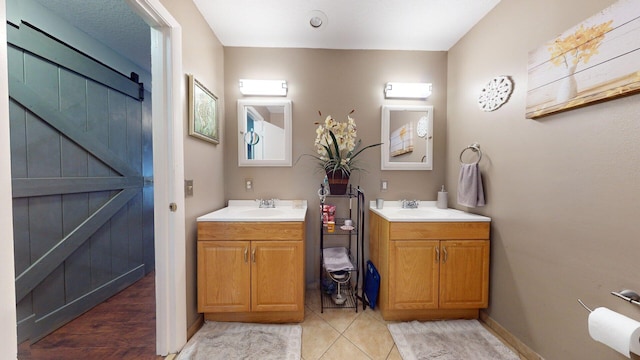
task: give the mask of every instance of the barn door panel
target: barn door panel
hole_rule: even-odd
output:
[[[141,85],[31,27],[22,23],[19,28],[8,25],[8,36],[11,148],[16,271],[16,290],[19,340],[37,340],[133,283],[153,269],[153,208],[152,181],[144,181],[152,175],[151,163],[150,105],[142,101]]]

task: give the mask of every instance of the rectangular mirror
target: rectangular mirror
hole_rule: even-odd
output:
[[[381,148],[381,170],[432,170],[433,164],[433,106],[382,105],[382,123],[381,140],[383,144]]]
[[[264,100],[238,100],[238,166],[243,167],[255,166],[260,167],[283,167],[292,166],[292,113],[290,100]]]

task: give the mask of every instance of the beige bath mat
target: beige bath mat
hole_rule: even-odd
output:
[[[487,330],[476,320],[451,320],[443,321],[418,322],[418,321],[389,324],[389,329],[403,360],[426,360],[430,359],[445,360],[459,360],[463,359],[486,360],[520,360],[518,356]]]
[[[299,360],[301,356],[301,340],[302,330],[300,325],[252,324],[246,323],[206,322],[202,328],[190,339],[178,356],[176,360],[213,360],[248,359],[265,360],[269,359],[278,360]]]

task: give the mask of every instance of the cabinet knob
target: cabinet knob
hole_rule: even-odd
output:
[[[248,248],[245,247],[244,252],[244,262],[247,263],[248,261]]]
[[[257,262],[256,261],[255,258],[256,248],[253,248],[252,251],[251,258],[253,263]]]
[[[443,246],[443,263],[446,263],[448,257],[448,253],[447,252],[446,247]]]
[[[440,261],[440,252],[438,247],[435,248],[436,254],[435,261],[438,262]]]

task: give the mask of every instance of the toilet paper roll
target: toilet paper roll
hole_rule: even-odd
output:
[[[631,353],[640,354],[640,322],[606,308],[600,307],[591,312],[588,319],[588,327],[590,336],[595,340],[608,346],[629,358]]]

